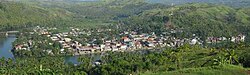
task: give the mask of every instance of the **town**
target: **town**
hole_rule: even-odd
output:
[[[105,38],[95,39],[97,38],[87,40],[92,40],[84,44],[72,38],[67,36],[71,36],[76,37],[80,35],[85,35],[89,36],[93,34],[94,33],[98,33],[112,31],[112,29],[105,29],[94,31],[84,31],[77,28],[72,27],[70,31],[69,32],[55,33],[49,32],[49,30],[57,30],[57,28],[50,28],[40,27],[38,26],[33,29],[33,32],[29,32],[30,35],[37,34],[41,36],[46,36],[46,37],[51,39],[52,41],[60,43],[61,46],[60,53],[65,53],[66,49],[71,51],[72,53],[73,51],[73,55],[80,55],[85,54],[102,52],[111,51],[122,51],[120,52],[127,51],[142,50],[146,49],[150,49],[166,47],[171,47],[171,48],[175,47],[179,47],[185,44],[196,45],[202,45],[205,43],[219,43],[223,41],[230,41],[236,43],[244,42],[246,36],[242,34],[240,34],[237,36],[232,36],[231,38],[221,37],[207,37],[206,41],[202,41],[200,37],[195,35],[196,34],[191,35],[194,37],[190,38],[182,38],[164,35],[157,36],[154,32],[150,33],[145,33],[139,34],[138,32],[132,31],[124,31],[116,35],[119,35],[119,37],[112,37],[111,39]],[[30,40],[25,43],[19,44],[14,47],[15,50],[30,50],[32,44],[32,40]],[[48,53],[52,53],[52,50],[49,50]],[[173,33],[176,31],[170,31]],[[86,38],[81,38],[85,39],[86,41]],[[95,42],[99,41],[98,42],[98,43]],[[167,32],[162,32],[165,33]],[[110,35],[105,35],[108,36]],[[52,44],[51,42],[50,45]]]

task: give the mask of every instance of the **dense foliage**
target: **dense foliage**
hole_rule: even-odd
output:
[[[108,33],[109,37],[114,37],[117,32],[128,30],[134,30],[143,33],[157,32],[156,34],[167,31],[174,30],[180,30],[185,32],[178,34],[178,33],[174,36],[187,37],[191,37],[194,33],[201,37],[216,36],[224,36],[228,37],[237,35],[241,33],[249,36],[250,14],[249,8],[235,8],[222,5],[206,4],[188,4],[169,7],[168,5],[158,4],[151,4],[147,3],[142,0],[103,0],[96,2],[62,2],[54,1],[50,2],[38,1],[31,2],[27,1],[13,2],[0,2],[0,31],[14,30],[21,29],[24,34],[20,33],[18,40],[14,43],[25,43],[31,39],[36,46],[31,48],[29,52],[24,50],[15,52],[15,60],[2,58],[0,61],[0,74],[10,75],[15,74],[19,75],[26,74],[63,74],[67,75],[72,74],[79,74],[83,75],[87,74],[92,75],[121,75],[150,73],[161,72],[168,74],[168,73],[183,72],[196,72],[193,74],[197,74],[197,72],[191,70],[199,70],[210,69],[207,71],[231,71],[234,73],[240,73],[245,74],[245,69],[243,68],[229,69],[231,68],[235,68],[235,66],[224,69],[225,65],[240,65],[244,67],[250,67],[249,62],[250,57],[249,53],[250,46],[245,43],[233,44],[229,43],[225,44],[216,44],[218,47],[207,47],[196,45],[186,45],[176,48],[165,48],[148,50],[125,52],[111,52],[105,53],[100,56],[101,60],[97,61],[101,63],[96,65],[96,60],[90,55],[79,56],[79,64],[69,64],[65,62],[63,55],[59,54],[60,44],[54,42],[45,36],[40,36],[39,34],[29,35],[24,31],[29,29],[29,27],[40,25],[48,27],[57,27],[62,30],[57,32],[61,32],[65,30],[64,28],[75,27],[82,29],[105,27],[107,29],[119,29],[112,32],[95,33],[93,36],[79,36],[77,40],[83,43],[90,40],[78,39],[81,38],[98,38],[106,36]],[[45,51],[51,51],[45,49],[52,49],[52,54]],[[74,39],[77,37],[70,37]]]
[[[127,29],[130,28],[134,30],[138,30],[144,32],[150,32],[154,31],[159,33],[166,30],[166,28],[181,30],[185,32],[186,33],[178,34],[178,35],[182,37],[187,37],[195,33],[196,34],[203,37],[213,36],[218,37],[224,36],[227,37],[234,36],[240,33],[244,34],[249,35],[250,16],[249,12],[249,8],[244,8],[236,9],[226,6],[219,5],[203,4],[188,4],[184,5],[176,6],[169,8],[168,8],[148,10],[138,15],[132,16],[132,17],[125,20],[121,23],[125,25],[121,27],[127,27],[123,29]],[[168,24],[171,27],[167,27]],[[169,15],[172,13],[174,15]]]
[[[165,6],[166,5],[154,4],[149,4],[142,1],[139,1],[135,0],[136,2],[128,0],[124,1],[108,1],[102,0],[104,1],[92,2],[73,2],[53,1],[49,2],[45,1],[16,1],[18,2],[6,1],[0,2],[0,7],[1,19],[0,23],[1,27],[0,27],[2,31],[6,30],[10,30],[19,29],[24,27],[28,27],[37,25],[54,26],[65,26],[69,27],[73,26],[75,27],[90,28],[95,28],[101,26],[101,27],[114,24],[118,18],[125,18],[132,15],[137,14],[146,10],[158,8],[164,8]]]
[[[207,70],[217,70],[220,66],[231,64],[238,65],[240,63],[246,67],[250,67],[248,64],[248,55],[244,55],[250,50],[244,50],[250,48],[247,46],[239,46],[234,49],[226,50],[225,49],[203,48],[199,46],[194,46],[186,45],[176,49],[147,50],[138,51],[132,52],[123,52],[125,53],[110,52],[102,54],[99,61],[102,64],[95,64],[96,60],[91,55],[87,55],[79,56],[78,60],[79,60],[80,64],[66,64],[63,57],[44,56],[40,57],[18,57],[14,60],[10,59],[6,60],[3,58],[0,63],[0,73],[3,74],[80,74],[101,75],[117,75],[138,74],[152,72],[152,73],[159,72],[168,72],[183,71],[182,69],[191,68],[197,68],[208,67]],[[238,72],[244,74],[245,70],[242,68],[235,68],[231,73]],[[223,70],[222,66],[220,70],[224,71],[231,70],[231,67],[224,69]],[[195,74],[196,70],[188,71]],[[188,72],[184,70],[184,73]],[[202,70],[206,70],[205,68]],[[237,70],[241,70],[240,72]],[[218,65],[218,68],[214,68],[217,67]]]
[[[57,26],[65,26],[69,27],[71,26],[75,26],[83,28],[94,28],[107,26],[119,24],[117,25],[124,25],[119,27],[124,30],[128,29],[141,31],[142,32],[161,32],[165,31],[166,24],[171,23],[172,26],[177,29],[184,29],[187,33],[181,35],[187,36],[194,33],[204,37],[207,36],[225,36],[229,37],[239,33],[246,34],[248,35],[249,27],[250,14],[249,8],[235,8],[221,5],[207,4],[188,4],[171,7],[161,4],[150,4],[143,1],[139,1],[137,0],[133,1],[129,0],[120,1],[114,0],[101,0],[103,1],[91,2],[79,2],[81,3],[73,2],[49,2],[51,3],[40,1],[42,2],[29,2],[23,1],[15,3],[13,2],[0,2],[2,19],[0,22],[1,26],[1,30],[11,30],[19,28],[28,27],[36,25]],[[172,16],[168,15],[173,12]]]

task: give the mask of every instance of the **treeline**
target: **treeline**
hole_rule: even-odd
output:
[[[131,52],[126,52],[122,53],[116,52],[110,52],[102,54],[101,60],[95,61],[92,55],[87,55],[79,56],[78,60],[80,64],[68,64],[64,62],[64,57],[53,56],[27,57],[18,57],[14,60],[10,59],[6,60],[3,57],[0,62],[0,74],[77,74],[100,75],[121,75],[134,74],[138,74],[146,72],[168,72],[182,70],[180,69],[193,68],[212,67],[229,64],[234,65],[238,65],[240,64],[245,67],[249,67],[249,56],[248,52],[250,47],[246,45],[242,45],[238,44],[235,48],[225,49],[223,47],[219,49],[213,48],[203,48],[199,46],[194,46],[186,45],[176,49],[172,49],[168,48],[169,49],[153,50],[147,50]],[[99,62],[101,64],[96,64],[95,62]],[[244,71],[241,72],[244,73]]]
[[[140,14],[124,20],[120,23],[122,24],[124,29],[128,29],[129,28],[145,32],[149,32],[154,31],[160,33],[158,32],[166,31],[166,29],[175,29],[184,31],[185,33],[179,35],[191,36],[189,35],[195,34],[206,37],[211,36],[221,37],[222,36],[228,37],[237,35],[241,33],[247,35],[249,35],[250,16],[249,12],[249,8],[234,9],[234,8],[229,7],[221,5],[201,4],[187,4],[185,5],[175,6],[170,8],[156,9],[146,11]],[[170,14],[173,12],[172,16]]]
[[[134,2],[129,0],[127,1],[110,1],[84,2],[74,3],[61,1],[57,2],[57,1],[53,2],[45,1],[21,1],[15,2],[11,1],[7,2],[2,2],[0,3],[1,19],[0,23],[1,27],[0,27],[2,31],[17,29],[21,29],[24,28],[38,25],[42,25],[52,27],[62,27],[66,26],[68,27],[73,26],[86,28],[90,27],[94,27],[95,28],[99,26],[103,26],[115,24],[115,22],[121,18],[128,18],[129,16],[138,14],[146,10],[154,9],[159,8],[163,8],[167,7],[166,5],[158,4],[150,4],[146,3],[143,1],[138,1]]]

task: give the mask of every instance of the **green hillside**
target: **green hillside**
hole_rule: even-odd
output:
[[[159,31],[163,31],[165,26],[168,22],[171,22],[171,25],[175,28],[184,30],[191,34],[194,33],[198,34],[202,36],[230,36],[236,33],[241,33],[248,34],[250,23],[250,19],[249,8],[246,8],[236,9],[226,6],[221,5],[203,4],[184,4],[186,5],[181,5],[167,8],[159,9],[155,9],[146,11],[138,15],[134,16],[130,19],[126,19],[128,20],[124,22],[129,25],[137,25],[141,26],[142,30],[147,31],[151,29],[147,29],[150,28],[154,29],[158,24],[158,28],[161,28],[157,30]],[[170,16],[170,14],[172,11],[174,15]],[[132,26],[127,26],[130,27],[134,27]],[[135,29],[139,27],[134,28]]]
[[[109,10],[104,7],[99,6],[95,7],[91,7],[94,5],[98,5],[98,3],[92,3],[88,4],[88,2],[73,3],[63,2],[51,2],[27,1],[14,2],[10,1],[11,2],[1,2],[0,5],[0,26],[1,24],[0,30],[2,31],[20,29],[27,27],[39,25],[48,26],[58,27],[63,26],[77,26],[85,28],[94,27],[98,26],[99,25],[104,25],[108,23],[111,23],[109,19],[112,19],[110,15],[105,15],[111,12],[108,12]]]
[[[53,8],[47,9],[49,8],[44,8],[29,4],[18,3],[12,2],[1,2],[0,5],[0,24],[2,29],[0,30],[10,30],[14,28],[18,28],[18,26],[21,26],[26,25],[26,26],[34,24],[44,25],[49,24],[54,21],[58,19],[65,20],[72,16],[72,13],[69,12],[61,9]]]
[[[146,0],[147,2],[152,3],[160,3],[170,5],[173,3],[179,5],[189,3],[209,3],[214,4],[225,5],[238,8],[245,7],[249,7],[250,1],[248,0]]]
[[[177,35],[184,35],[188,36],[189,34],[196,33],[202,36],[229,36],[239,33],[250,34],[246,32],[250,31],[250,13],[249,8],[234,8],[222,5],[204,4],[188,4],[171,7],[165,5],[159,4],[150,4],[146,3],[142,0],[138,1],[134,1],[124,0],[123,1],[117,0],[103,0],[96,2],[80,2],[76,3],[66,2],[12,2],[4,2],[0,3],[0,25],[2,25],[1,30],[12,30],[16,28],[20,28],[35,25],[60,26],[76,26],[84,28],[94,27],[94,28],[102,26],[112,25],[116,24],[121,21],[123,22],[123,29],[139,30],[143,32],[161,32],[165,31],[165,25],[170,22],[174,28],[179,29],[184,29],[187,33]],[[173,16],[168,15],[173,11]]]
[[[26,1],[22,0],[24,1],[12,2],[3,2],[0,4],[1,8],[1,18],[0,25],[2,25],[1,30],[12,30],[16,28],[22,28],[23,26],[32,25],[38,25],[55,26],[59,27],[63,25],[66,26],[75,26],[84,28],[88,28],[111,25],[115,23],[118,19],[122,18],[126,18],[133,15],[143,12],[143,11],[158,8],[163,8],[167,7],[165,5],[155,4],[149,4],[142,1],[139,1],[135,0],[136,2],[131,1],[127,0],[121,1],[115,1],[117,0],[112,1],[106,0],[94,2],[75,2],[53,1]]]

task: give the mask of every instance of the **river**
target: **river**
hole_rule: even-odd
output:
[[[0,35],[1,36],[0,39],[0,58],[4,57],[4,58],[8,59],[9,58],[14,59],[14,57],[11,51],[11,50],[13,47],[12,43],[17,39],[16,36],[17,35],[11,34],[5,37],[5,35]]]
[[[0,35],[0,58],[4,57],[6,59],[10,59],[8,58],[13,59],[15,59],[14,55],[12,54],[11,50],[13,47],[13,45],[12,45],[15,40],[17,39],[15,34],[9,34],[8,36],[2,35]],[[80,64],[78,61],[78,57],[80,56],[65,56],[65,63],[67,63]],[[92,56],[94,60],[99,60],[100,58],[100,54],[91,54],[91,56]]]
[[[0,35],[0,58],[4,57],[6,59],[10,59],[8,58],[13,59],[15,59],[13,54],[12,54],[11,50],[13,47],[13,45],[12,45],[15,40],[17,39],[15,34],[9,34],[8,36],[2,35]],[[65,63],[80,64],[78,61],[78,57],[80,56],[65,56],[64,59],[65,59]],[[98,53],[94,54],[87,54],[87,56],[91,56],[93,61],[100,60],[101,60],[102,53]],[[143,54],[148,51],[144,51],[144,50],[142,51],[137,51],[140,52]]]

